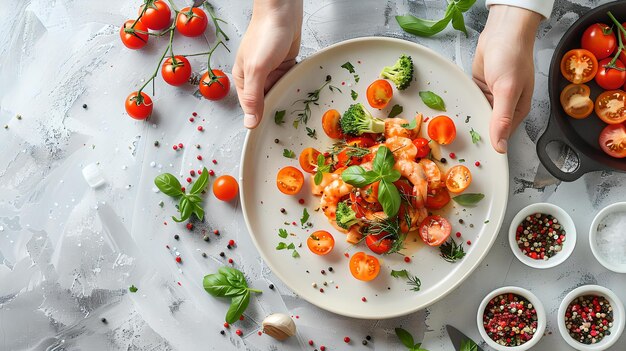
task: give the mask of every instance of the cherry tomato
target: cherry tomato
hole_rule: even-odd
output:
[[[363,148],[368,148],[372,146],[374,146],[375,142],[370,136],[361,136],[357,137],[353,137],[346,140],[346,144],[350,146],[358,147]]]
[[[415,197],[413,193],[414,189],[412,185],[407,181],[403,180],[399,180],[393,183],[396,187],[400,194],[402,198],[402,200],[408,200],[410,201],[412,205],[415,205],[413,201]]]
[[[370,234],[366,236],[366,243],[369,249],[373,252],[380,255],[388,252],[391,248],[394,242],[388,237],[388,233],[384,232],[379,233],[381,234]]]
[[[176,19],[176,30],[184,36],[191,37],[195,37],[200,35],[204,32],[208,25],[208,19],[205,12],[201,9],[196,7],[192,8],[188,7],[184,7],[179,13]]]
[[[599,62],[599,68],[595,78],[596,83],[605,90],[613,90],[618,89],[622,87],[626,81],[626,68],[621,60],[617,59],[614,64],[616,68],[611,68],[605,67],[610,63],[612,59],[611,58],[607,58]]]
[[[612,29],[604,23],[595,23],[588,27],[583,34],[581,42],[582,48],[587,50],[594,54],[597,60],[601,60],[610,56],[617,46],[617,42],[616,37]]]
[[[455,193],[460,193],[464,191],[471,184],[472,178],[470,170],[466,167],[462,165],[456,165],[450,169],[447,173],[445,180],[446,187],[450,192]]]
[[[168,57],[164,62],[161,69],[161,74],[165,82],[171,85],[175,86],[179,86],[183,84],[188,81],[192,73],[192,69],[189,60],[182,56],[175,56],[173,57]]]
[[[599,144],[602,150],[609,155],[616,158],[626,158],[626,126],[623,124],[615,124],[613,125],[609,125],[604,128],[600,134],[599,140]]]
[[[131,28],[135,22],[135,20],[127,20],[120,29],[120,37],[122,42],[127,48],[135,50],[139,49],[143,47],[148,43],[149,37],[148,32],[148,28],[141,21],[137,22],[133,28],[132,27],[133,32],[128,32],[125,30],[131,30]]]
[[[456,136],[456,128],[454,123],[452,119],[446,116],[438,116],[431,120],[428,125],[428,136],[437,143],[441,145],[447,145],[453,142]]]
[[[313,148],[309,147],[304,149],[301,153],[299,157],[299,162],[300,166],[305,172],[313,174],[316,173],[317,167],[317,158],[321,153],[317,150]]]
[[[429,155],[431,150],[429,145],[429,141],[427,139],[423,138],[420,137],[413,140],[413,144],[415,145],[417,149],[417,153],[416,157],[419,158],[425,158]]]
[[[322,126],[324,131],[329,138],[338,139],[343,138],[343,133],[341,129],[340,124],[341,115],[338,111],[334,109],[330,109],[323,114],[322,119]]]
[[[307,246],[311,252],[317,255],[325,255],[331,252],[334,247],[335,243],[334,237],[328,232],[323,230],[318,230],[320,231],[316,231],[309,236],[307,240]]]
[[[621,90],[616,90],[612,91],[607,91],[598,96],[595,103],[595,113],[603,122],[610,124],[618,124],[626,121],[626,109],[625,105],[626,101],[626,93]]]
[[[425,218],[421,223],[419,227],[419,232],[420,236],[424,242],[430,246],[438,246],[442,244],[447,240],[450,235],[451,231],[451,225],[448,220],[438,215],[432,215]]]
[[[283,168],[278,172],[276,181],[278,189],[283,193],[288,195],[292,195],[298,193],[301,189],[303,185],[304,181],[304,177],[302,172],[296,168],[291,166],[288,166]]]
[[[370,281],[377,277],[380,271],[380,264],[377,258],[373,256],[368,255],[363,252],[356,252],[350,259],[349,265],[351,273],[356,279],[364,281]]]
[[[160,30],[164,29],[169,26],[171,18],[171,11],[169,7],[165,1],[159,0],[149,2],[148,7],[141,18],[141,22],[146,25],[146,27],[152,30]],[[141,5],[139,9],[139,15],[142,12],[145,5]]]
[[[366,92],[367,99],[371,107],[378,109],[382,109],[386,107],[393,95],[393,91],[391,86],[389,82],[385,80],[379,79],[370,84],[367,89]]]
[[[590,90],[588,86],[583,84],[570,84],[563,89],[560,96],[560,102],[566,114],[575,119],[582,119],[588,117],[593,112],[594,106],[594,102],[589,98],[590,94]]]
[[[427,209],[434,210],[438,210],[444,207],[449,203],[451,199],[447,188],[439,188],[433,192],[429,192],[427,196],[426,204],[425,205]]]
[[[594,78],[598,69],[598,63],[596,57],[590,51],[582,49],[575,49],[567,52],[563,57],[560,65],[562,74],[566,79],[575,84],[586,83]]]
[[[128,115],[134,119],[143,120],[147,119],[151,115],[153,108],[153,104],[151,99],[149,95],[143,92],[142,91],[140,96],[137,91],[135,91],[127,96],[125,103],[125,108]]]
[[[379,187],[380,182],[378,181],[365,186],[360,192],[362,197],[362,198],[369,203],[379,203],[378,199]]]
[[[337,166],[340,167],[348,166],[360,162],[359,158],[355,156],[349,156],[348,154],[354,151],[347,148],[340,152],[337,156]],[[367,136],[361,136],[357,137],[351,138],[346,141],[346,145],[355,147],[364,148],[369,148],[375,144],[374,140]],[[366,159],[373,158],[374,155],[370,153],[363,158]]]
[[[220,100],[225,97],[228,93],[230,89],[230,83],[229,79],[223,71],[217,69],[213,69],[212,72],[214,76],[211,78],[207,72],[202,75],[201,80],[199,84],[199,91],[206,99],[215,101],[216,100]]]
[[[236,197],[238,193],[239,187],[237,182],[235,178],[229,175],[224,175],[219,177],[214,181],[213,186],[213,192],[216,198],[223,201],[230,201]]]

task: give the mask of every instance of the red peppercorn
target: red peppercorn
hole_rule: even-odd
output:
[[[192,117],[190,117],[189,120],[190,122],[194,122],[196,120]]]
[[[362,302],[366,302],[367,301],[366,297],[362,297],[361,300]]]
[[[457,158],[456,157],[455,153],[451,152],[449,155],[449,158],[453,159]]]
[[[233,246],[235,246],[235,241],[231,239],[230,241],[229,239],[228,245]]]
[[[322,345],[321,347],[320,345],[320,351],[325,351],[326,349],[326,347]]]
[[[244,320],[245,316],[244,318],[244,315],[241,315],[239,318],[240,321]]]
[[[213,164],[217,164],[217,160],[215,159],[213,159],[212,162]]]
[[[189,177],[185,180],[189,183],[193,182],[192,181],[192,178]]]
[[[228,262],[229,264],[233,264],[234,261],[230,258],[229,257]]]
[[[308,343],[310,346],[313,346],[314,344],[313,340],[309,340]]]
[[[187,222],[186,227],[188,230],[192,230],[193,229],[193,225],[192,223],[188,223]]]
[[[199,131],[203,131],[203,126],[198,126],[197,129]]]
[[[299,204],[304,204],[305,202],[306,201],[302,198],[301,198],[298,200]]]
[[[190,170],[190,172],[189,172],[192,177],[195,176],[196,173],[195,170]]]
[[[178,147],[182,149],[184,146],[181,142],[180,144],[179,142]]]
[[[200,176],[202,174],[202,170],[198,170],[197,172]]]
[[[209,169],[209,174],[210,176],[214,176],[215,174],[215,172],[211,169],[210,171]]]
[[[351,337],[346,336],[345,338],[344,336],[344,341],[345,343],[349,343],[351,339],[349,338]]]
[[[405,262],[407,263],[411,262],[411,258],[407,256],[405,256],[404,259]]]
[[[456,237],[459,238],[461,237],[461,233],[460,232],[456,232]]]
[[[223,326],[225,327],[223,328],[229,328],[229,323],[228,322],[224,322]]]
[[[349,255],[346,251],[346,253],[344,253],[344,255],[347,259],[349,256]]]
[[[198,155],[197,158],[197,160],[202,160],[202,156],[200,155]]]
[[[236,335],[241,336],[243,335],[241,334],[243,334],[241,330],[237,329],[236,331]]]
[[[466,241],[467,245],[471,245],[471,241],[469,240],[467,240],[467,243]]]
[[[476,167],[480,167],[481,163],[478,161],[476,161],[475,164]]]
[[[185,187],[181,187],[181,191],[184,192],[186,191],[186,188]]]
[[[173,150],[177,150],[178,148],[178,146],[177,145],[173,145],[172,149],[173,147]]]
[[[182,258],[179,256],[178,255],[175,259],[177,263],[181,263],[182,262]]]
[[[319,289],[320,293],[324,293],[324,289],[322,288]]]

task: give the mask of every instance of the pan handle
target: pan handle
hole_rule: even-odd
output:
[[[563,134],[562,130],[553,123],[554,118],[559,118],[553,115],[549,120],[548,124],[545,130],[538,140],[536,148],[539,159],[548,172],[560,180],[570,182],[575,181],[588,172],[602,170],[606,168],[586,156],[571,144]],[[547,145],[554,141],[558,141],[566,145],[575,153],[578,160],[577,168],[571,172],[564,172],[553,162],[547,153],[546,149]]]

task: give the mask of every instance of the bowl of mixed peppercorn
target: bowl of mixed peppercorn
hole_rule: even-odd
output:
[[[542,269],[555,267],[565,261],[574,250],[576,242],[576,230],[575,225],[570,216],[561,207],[548,203],[536,203],[523,208],[512,220],[509,230],[509,243],[514,254],[521,262],[531,267]]]
[[[528,290],[518,287],[509,286],[496,289],[485,297],[478,308],[477,321],[479,331],[482,337],[489,346],[497,350],[516,351],[527,351],[537,344],[543,335],[546,327],[546,315],[545,310],[539,299]]]
[[[598,351],[608,349],[618,340],[624,328],[624,306],[617,296],[610,290],[604,287],[595,285],[586,285],[575,289],[566,295],[560,306],[558,313],[558,325],[561,335],[569,345],[578,350],[585,351]]]

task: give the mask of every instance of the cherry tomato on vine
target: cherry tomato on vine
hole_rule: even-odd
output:
[[[441,145],[445,145],[449,144],[453,142],[456,136],[456,128],[454,123],[452,119],[446,116],[442,115],[436,117],[429,122],[428,127],[428,136],[437,143]]]
[[[140,96],[137,91],[135,91],[127,96],[125,103],[125,108],[128,115],[133,118],[139,120],[144,120],[148,118],[151,114],[153,110],[153,104],[151,99],[149,95],[143,92],[142,91]]]
[[[237,182],[235,178],[229,175],[222,175],[215,180],[212,187],[215,197],[222,201],[230,201],[236,197],[238,193],[239,187]]]
[[[603,93],[596,99],[595,110],[596,115],[603,121],[608,124],[619,124],[626,121],[626,92],[619,90],[612,91],[607,91]]]
[[[338,139],[343,138],[343,133],[341,129],[340,124],[341,115],[338,111],[334,109],[330,109],[323,114],[322,121],[322,126],[326,134],[329,138]]]
[[[624,64],[621,60],[617,59],[614,64],[615,68],[606,67],[612,60],[611,58],[607,58],[599,61],[599,68],[595,78],[596,83],[601,87],[606,90],[613,90],[621,88],[626,82],[626,68]]]
[[[387,237],[389,233],[383,232],[379,234],[370,234],[366,236],[366,243],[369,249],[373,252],[380,255],[387,253],[391,248],[394,242],[389,238]]]
[[[595,23],[588,27],[583,34],[581,41],[582,48],[587,50],[594,54],[597,60],[601,60],[610,56],[614,51],[617,46],[617,40],[614,32],[610,27],[603,23]]]
[[[289,195],[293,195],[299,192],[303,185],[304,181],[304,177],[302,172],[296,168],[291,166],[288,166],[283,168],[278,172],[276,181],[278,189],[283,193]]]
[[[370,281],[377,277],[380,271],[380,264],[377,258],[373,256],[368,255],[363,252],[356,252],[350,259],[349,265],[351,274],[358,280],[366,281]]]
[[[378,109],[382,109],[386,107],[393,95],[393,91],[391,86],[389,82],[380,78],[369,85],[366,91],[367,100],[371,107]]]
[[[160,30],[164,29],[169,26],[171,18],[171,11],[169,7],[165,1],[159,0],[148,0],[146,4],[140,6],[139,11],[139,15],[143,10],[145,5],[147,8],[141,18],[141,22],[146,25],[146,27],[152,30]]]
[[[594,111],[594,103],[590,98],[590,89],[587,85],[581,84],[570,84],[564,88],[560,95],[560,102],[566,114],[575,119],[582,119],[587,117]]]
[[[302,170],[308,173],[315,174],[317,169],[317,158],[321,153],[317,150],[311,147],[304,149],[301,153],[299,157],[299,163]]]
[[[598,69],[598,62],[594,54],[587,50],[583,49],[575,49],[567,52],[562,58],[560,67],[562,75],[568,80],[573,83],[576,84],[586,83],[594,78]]]
[[[427,245],[432,246],[438,246],[442,244],[447,240],[450,235],[451,231],[451,225],[448,220],[438,215],[433,215],[425,218],[421,223],[419,227],[419,233],[421,238]]]
[[[223,71],[217,69],[213,69],[212,72],[214,76],[210,77],[208,72],[204,73],[201,78],[199,85],[199,91],[206,99],[215,101],[220,100],[227,96],[230,89],[230,80]]]
[[[132,27],[136,20],[127,20],[120,29],[120,37],[122,42],[127,48],[135,50],[140,49],[145,46],[148,42],[149,38],[148,32],[148,28],[140,21],[136,23],[134,27]]]
[[[445,179],[445,183],[446,187],[450,192],[455,193],[460,193],[467,189],[471,183],[472,179],[471,173],[469,169],[462,165],[456,165],[448,170]]]
[[[331,252],[334,247],[335,243],[334,237],[328,232],[323,230],[319,230],[311,234],[307,239],[307,246],[311,252],[317,255],[325,255]]]
[[[416,157],[419,158],[426,158],[429,154],[431,150],[429,145],[429,141],[427,139],[423,138],[417,138],[413,140],[413,144],[415,145],[417,149],[417,153]]]
[[[183,56],[175,56],[173,57],[168,57],[164,62],[161,69],[161,74],[165,82],[171,85],[175,86],[179,86],[183,84],[188,81],[192,73],[192,69],[189,60]]]
[[[609,155],[616,158],[626,158],[626,126],[623,124],[615,124],[613,125],[609,125],[604,128],[600,134],[599,139],[599,144],[602,150]]]
[[[208,19],[206,13],[201,9],[196,7],[192,8],[188,7],[184,7],[178,14],[176,21],[176,28],[178,32],[185,36],[190,37],[195,37],[203,34],[208,25]]]

